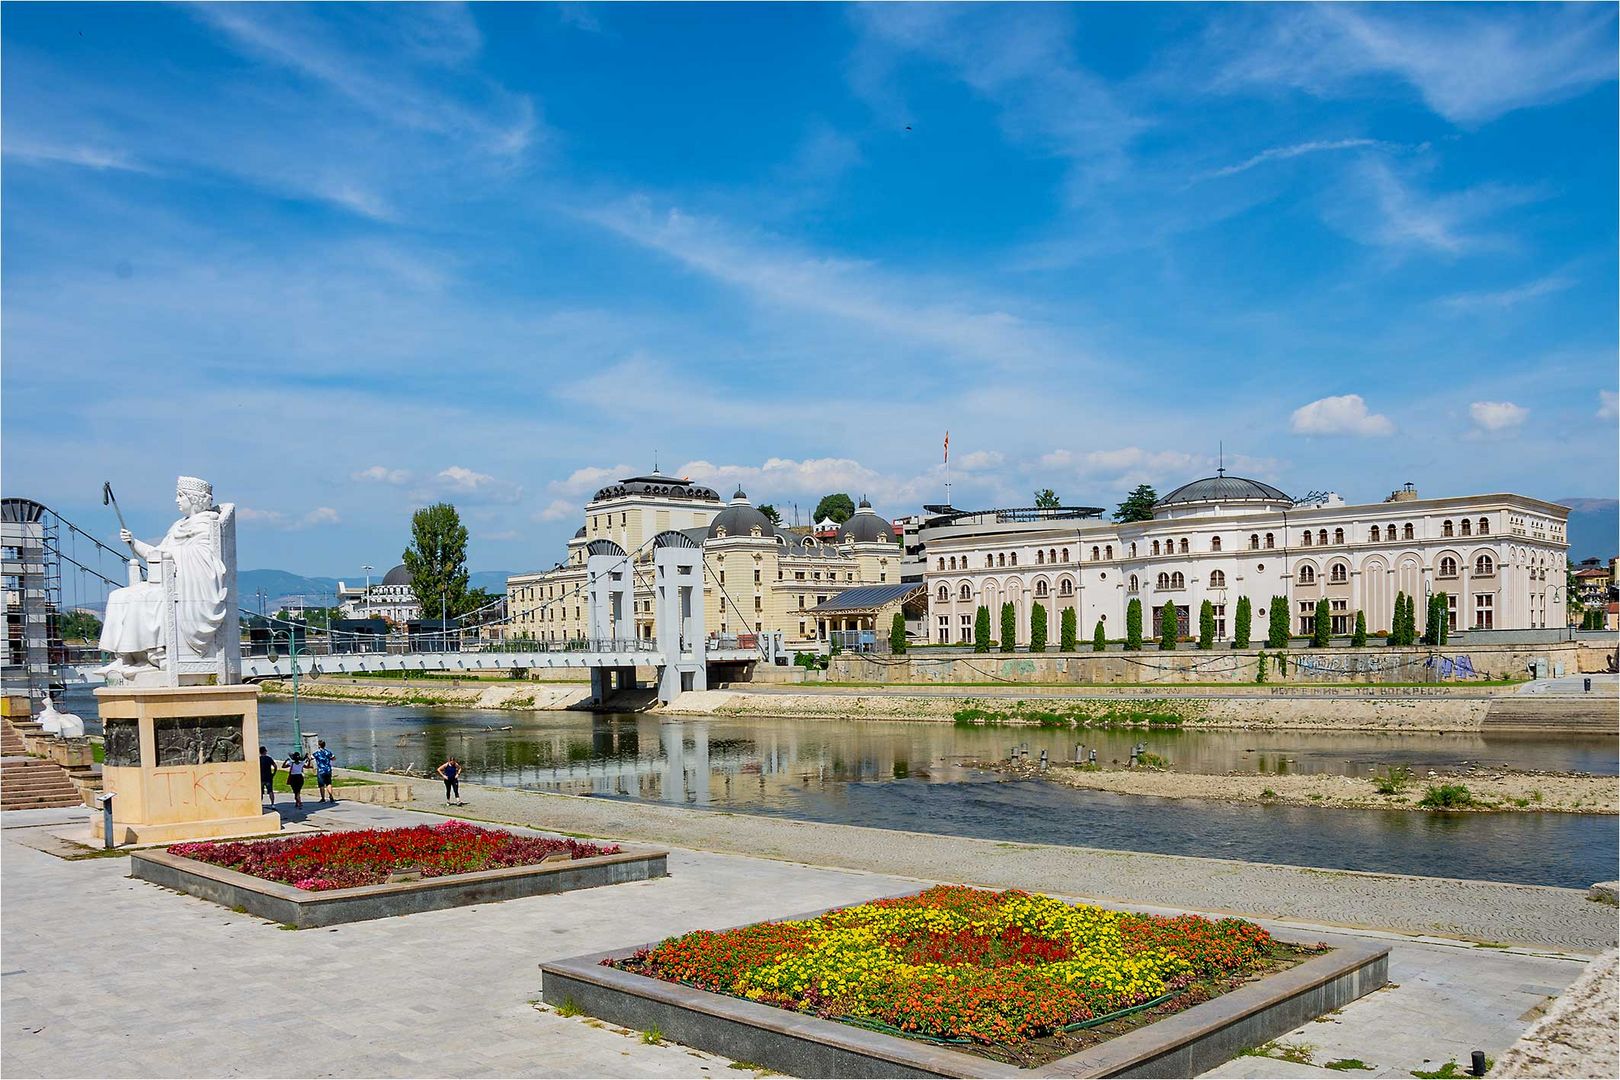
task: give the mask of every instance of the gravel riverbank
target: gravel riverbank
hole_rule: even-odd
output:
[[[1379,794],[1372,779],[1330,774],[1196,774],[1156,768],[1085,768],[1057,762],[1043,772],[1037,763],[977,762],[1011,779],[1038,779],[1082,789],[1161,798],[1204,799],[1232,803],[1418,811],[1430,809],[1419,805],[1429,787],[1464,785],[1472,802],[1445,809],[1467,812],[1554,812],[1620,814],[1620,779],[1605,777],[1501,769],[1429,771],[1412,776],[1399,794]]]

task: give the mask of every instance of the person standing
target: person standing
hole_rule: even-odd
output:
[[[328,749],[324,740],[318,740],[318,747],[312,756],[316,772],[318,788],[318,801],[336,801],[332,796],[333,779],[332,771],[335,754]]]
[[[459,775],[461,768],[457,760],[452,756],[437,769],[438,774],[445,782],[447,806],[452,798],[459,801]]]
[[[268,755],[266,747],[262,746],[259,749],[259,760],[261,784],[261,788],[271,807],[276,805],[274,786],[274,779],[277,772],[277,764],[274,758]]]
[[[289,786],[294,796],[295,808],[302,808],[301,793],[305,777],[305,754],[295,749],[283,763],[288,772],[288,778]]]

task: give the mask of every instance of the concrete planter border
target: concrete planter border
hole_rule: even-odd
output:
[[[1387,984],[1389,946],[1353,941],[1299,965],[1037,1069],[1025,1069],[918,1041],[905,1039],[602,966],[601,960],[626,958],[642,946],[622,948],[542,964],[542,999],[555,1007],[566,1001],[590,1015],[636,1030],[659,1029],[664,1035],[689,1046],[753,1062],[790,1075],[813,1077],[1183,1077],[1197,1075],[1231,1058],[1244,1048],[1260,1045]],[[1274,932],[1275,939],[1292,944],[1313,944],[1314,939]],[[791,919],[813,918],[819,911]]]
[[[301,929],[333,925],[665,877],[667,873],[667,851],[645,848],[624,848],[620,853],[564,862],[519,866],[401,882],[324,891],[308,891],[173,854],[163,849],[132,851],[130,876]]]

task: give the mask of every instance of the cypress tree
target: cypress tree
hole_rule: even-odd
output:
[[[1367,643],[1367,630],[1364,612],[1358,608],[1356,615],[1351,645],[1355,647],[1364,647]]]
[[[904,612],[896,611],[893,616],[890,635],[890,644],[891,652],[896,655],[905,655],[907,644]]]
[[[1252,605],[1248,597],[1244,596],[1239,598],[1236,604],[1233,648],[1240,649],[1246,649],[1250,647],[1252,626]]]
[[[1138,652],[1142,647],[1143,641],[1143,621],[1141,600],[1133,597],[1128,604],[1126,616],[1126,649]]]
[[[1267,680],[1267,656],[1265,652],[1261,651],[1257,655],[1256,683],[1265,683]]]
[[[975,618],[974,639],[976,653],[989,653],[990,641],[990,619],[987,606],[981,605],[977,609]]]
[[[1095,626],[1093,637],[1093,652],[1099,652],[1106,651],[1107,641],[1103,622],[1099,619]]]
[[[1016,648],[1016,618],[1014,608],[1009,601],[1002,605],[1000,616],[1000,651],[1004,653],[1013,653]]]
[[[1290,630],[1290,623],[1287,598],[1283,596],[1272,596],[1270,603],[1267,646],[1276,649],[1286,648],[1289,642]]]
[[[1404,622],[1406,598],[1403,590],[1397,592],[1388,641],[1391,646],[1399,646],[1403,644]]]
[[[1215,633],[1215,621],[1213,604],[1207,599],[1202,602],[1200,609],[1200,626],[1198,646],[1199,650],[1209,650],[1213,648]]]
[[[1077,648],[1077,616],[1074,608],[1064,609],[1060,618],[1060,651],[1067,653],[1075,652]]]
[[[1442,646],[1447,644],[1449,633],[1449,609],[1448,594],[1443,591],[1435,595],[1432,617],[1435,628],[1434,634],[1435,644]]]
[[[1179,617],[1176,605],[1171,601],[1167,601],[1161,611],[1161,619],[1160,650],[1165,651],[1176,650],[1179,627]]]
[[[1326,648],[1330,643],[1330,625],[1331,613],[1329,601],[1326,597],[1319,599],[1315,612],[1312,645],[1318,648]]]
[[[1044,604],[1034,603],[1031,610],[1030,652],[1045,652],[1047,647],[1047,614]]]

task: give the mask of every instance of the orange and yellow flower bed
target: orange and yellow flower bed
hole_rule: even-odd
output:
[[[881,1030],[956,1044],[1009,1046],[1106,1022],[1121,1012],[1150,1005],[1157,1016],[1208,999],[1242,976],[1298,959],[1299,950],[1276,943],[1264,929],[1246,920],[1151,916],[1069,904],[1043,895],[942,885],[910,897],[874,901],[800,921],[769,922],[721,932],[699,931],[676,937],[611,964],[626,971]]]

